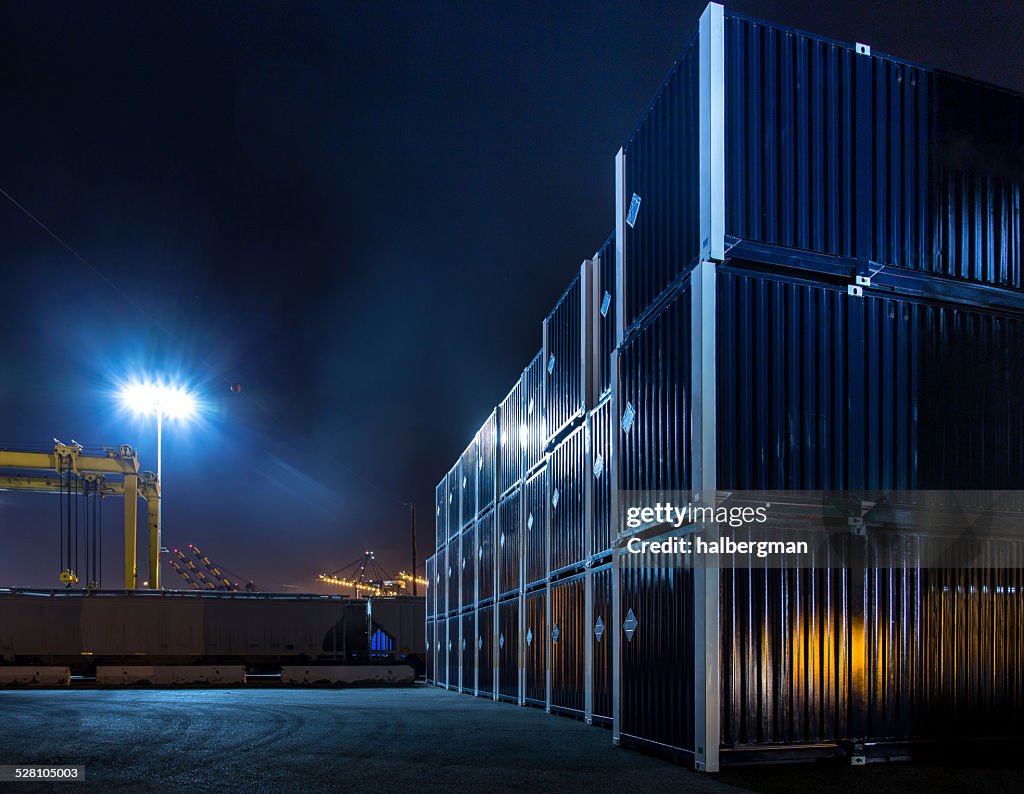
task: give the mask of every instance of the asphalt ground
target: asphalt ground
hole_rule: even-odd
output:
[[[716,776],[697,773],[654,755],[612,746],[610,730],[570,719],[421,686],[396,689],[93,689],[0,691],[0,764],[84,764],[87,778],[79,783],[0,783],[2,791],[192,792],[206,789],[224,792],[340,792],[527,791],[702,792],[885,791],[956,792],[1024,790],[1024,772],[1020,767],[970,765],[970,759],[949,758],[940,763],[896,763],[851,767],[838,762],[730,769]]]

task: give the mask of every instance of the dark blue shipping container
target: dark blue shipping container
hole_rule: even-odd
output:
[[[496,559],[495,548],[495,523],[496,509],[491,509],[483,514],[477,524],[477,571],[476,575],[478,603],[482,604],[490,602],[494,598],[495,586]]]
[[[550,484],[547,505],[550,512],[550,573],[554,575],[579,568],[585,563],[587,556],[587,511],[586,498],[589,473],[587,464],[588,456],[586,446],[588,431],[586,425],[580,425],[561,441],[554,449],[549,457]]]
[[[598,349],[597,380],[597,397],[608,394],[612,387],[611,355],[617,344],[616,308],[615,235],[614,230],[594,256],[594,277],[596,284],[593,310],[595,315],[594,325],[596,342]]]
[[[461,455],[458,462],[458,474],[461,522],[460,531],[469,526],[475,519],[477,512],[477,487],[479,468],[479,453],[475,437]]]
[[[546,582],[548,574],[548,503],[549,498],[548,475],[548,467],[545,466],[533,474],[524,486],[524,497],[522,527],[524,579],[524,587],[531,588]]]
[[[553,584],[550,589],[551,609],[551,625],[549,633],[551,645],[550,671],[551,679],[551,710],[569,714],[583,716],[586,708],[586,692],[588,672],[586,665],[586,646],[591,639],[586,620],[586,581],[583,575],[579,575]]]
[[[591,334],[588,315],[592,300],[592,266],[585,262],[543,323],[543,347],[545,410],[545,445],[555,438],[575,420],[584,414],[589,391],[584,379],[594,376],[590,370],[591,362],[584,362],[584,346]]]
[[[524,702],[532,705],[545,706],[547,699],[547,590],[540,590],[526,594],[523,600],[524,618],[523,635]]]
[[[518,597],[498,602],[498,647],[496,652],[498,659],[498,699],[518,703],[520,699],[519,674],[520,652],[520,601]]]
[[[475,695],[477,686],[476,674],[477,670],[476,660],[477,656],[476,640],[477,636],[476,619],[477,615],[476,610],[463,613],[461,617],[461,682],[460,691],[466,694]]]
[[[460,496],[461,492],[458,460],[449,472],[446,478],[447,502],[447,516],[446,523],[449,541],[457,537],[461,529]]]
[[[461,620],[459,616],[452,616],[447,619],[447,676],[445,682],[447,689],[451,691],[459,691],[460,687],[461,660],[460,656],[461,636]]]
[[[616,427],[612,413],[613,401],[609,395],[590,415],[588,427],[590,443],[590,470],[588,474],[592,479],[592,510],[590,522],[591,542],[591,558],[600,559],[608,555],[612,547],[611,512],[612,469],[611,465],[613,433]]]
[[[477,613],[477,678],[476,695],[489,697],[494,694],[494,656],[493,652],[495,627],[494,620],[494,605],[480,608]]]
[[[445,548],[445,571],[447,579],[447,589],[446,612],[453,614],[459,611],[461,604],[461,581],[460,568],[461,558],[459,537],[457,537]]]
[[[503,497],[512,489],[521,483],[523,472],[523,461],[526,444],[526,435],[522,396],[524,390],[521,376],[500,404],[497,411],[498,425],[498,497]]]
[[[436,613],[436,595],[437,589],[435,585],[436,559],[436,555],[432,555],[426,560],[425,567],[425,578],[427,582],[427,591],[425,597],[426,606],[425,607],[426,618],[429,620],[433,619]]]
[[[496,532],[497,538],[496,555],[498,563],[498,598],[518,592],[521,588],[521,556],[522,552],[521,529],[522,493],[520,489],[516,489],[499,503],[497,515],[497,525]]]
[[[610,564],[593,569],[590,580],[590,595],[592,606],[592,624],[587,627],[588,639],[592,646],[591,656],[592,660],[590,673],[592,692],[592,721],[609,725],[613,719],[613,660],[612,645],[616,641],[613,634],[615,622],[613,618],[612,581],[613,572]]]
[[[447,542],[447,489],[446,478],[442,478],[435,488],[435,548],[440,551]]]
[[[476,533],[477,525],[474,521],[461,535],[460,564],[461,594],[462,598],[460,606],[461,610],[465,611],[476,607],[476,574],[478,550],[476,540]]]
[[[497,432],[497,408],[489,416],[477,434],[478,458],[478,482],[477,513],[481,514],[495,504],[496,494],[498,441]]]
[[[528,476],[543,460],[547,436],[545,418],[544,372],[543,351],[540,351],[532,360],[522,375],[523,387],[523,419],[525,430],[525,440],[523,470],[523,477]]]

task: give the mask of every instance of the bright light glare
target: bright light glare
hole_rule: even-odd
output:
[[[141,416],[159,414],[170,419],[185,420],[195,417],[197,410],[197,400],[184,387],[152,382],[135,381],[122,386],[118,395],[121,402],[130,412]]]

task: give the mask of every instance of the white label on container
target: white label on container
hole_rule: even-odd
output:
[[[528,645],[531,645],[532,643],[533,636],[532,632],[532,628],[527,630],[528,631],[526,635],[526,641]]]
[[[593,472],[595,479],[600,479],[604,470],[604,462],[602,454],[598,453],[595,459],[593,467]]]
[[[552,504],[553,508],[557,508],[559,500],[559,491],[557,488],[553,491],[552,498]]]
[[[611,294],[607,291],[605,291],[600,308],[600,312],[603,317],[607,317],[608,312],[610,309],[612,298]]]
[[[626,219],[626,223],[632,228],[634,227],[637,217],[641,202],[641,198],[637,194],[633,193],[631,202]]]
[[[528,530],[532,530],[534,522],[534,517],[532,513],[530,513],[528,517],[527,524],[527,526]]]
[[[549,357],[547,368],[549,374],[552,374],[554,369],[555,363],[555,357],[553,353]]]

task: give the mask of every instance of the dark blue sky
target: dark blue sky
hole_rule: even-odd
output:
[[[619,3],[209,3],[21,2],[0,4],[0,99],[3,105],[1,185],[98,268],[89,270],[6,201],[0,201],[0,330],[0,444],[62,440],[139,446],[145,467],[154,467],[154,428],[117,413],[109,394],[114,378],[141,371],[178,371],[204,394],[208,409],[202,424],[167,432],[165,452],[165,545],[199,544],[218,560],[269,588],[310,585],[314,572],[336,568],[371,547],[391,571],[408,565],[408,500],[419,504],[421,565],[431,543],[433,487],[541,343],[539,323],[583,259],[599,246],[613,226],[612,162],[701,13],[702,2]],[[732,8],[1024,91],[1023,24],[1018,3],[831,3],[733,2]],[[57,584],[56,504],[53,498],[0,493],[0,585]],[[106,510],[105,585],[120,586],[118,507]]]

